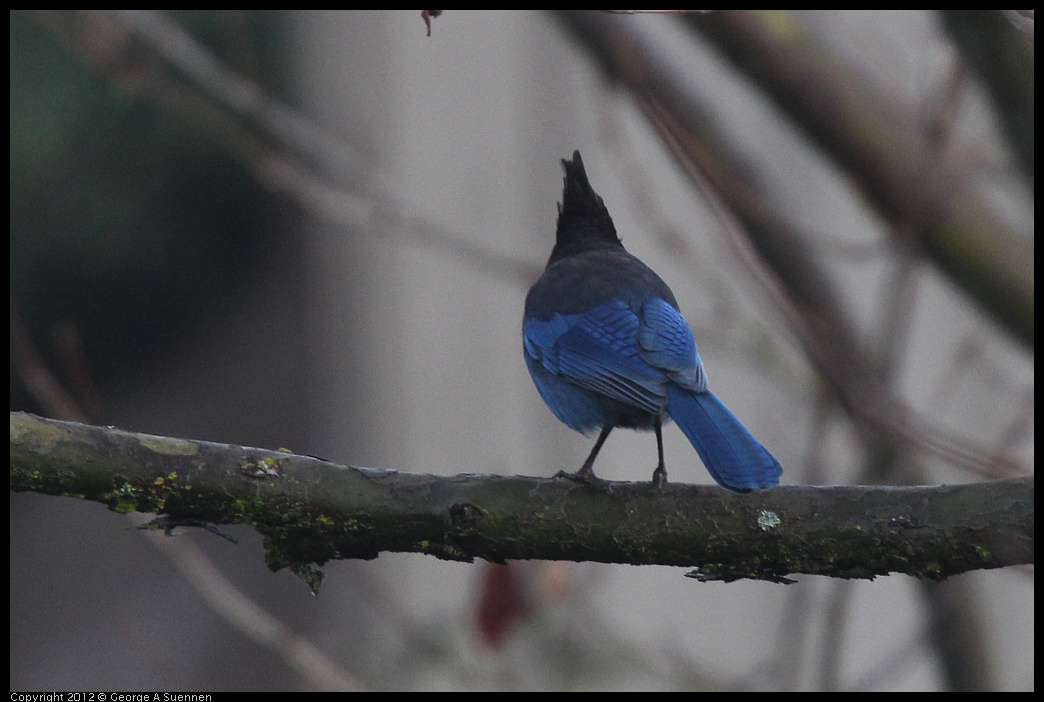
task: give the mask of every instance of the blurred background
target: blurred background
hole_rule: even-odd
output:
[[[718,16],[449,11],[432,19],[429,37],[420,11],[298,12],[11,12],[11,409],[153,433],[309,453],[338,462],[418,472],[550,475],[579,467],[592,442],[557,423],[532,386],[520,353],[521,305],[551,251],[564,159],[578,148],[626,246],[670,283],[697,338],[712,387],[784,465],[784,484],[963,483],[1033,472],[1032,254],[1033,250],[1032,13],[986,13],[970,41],[959,12],[836,12]],[[898,574],[867,583],[798,576],[796,585],[695,583],[678,568],[559,563],[459,564],[414,554],[384,554],[374,562],[330,562],[317,596],[291,573],[266,569],[259,536],[247,527],[227,528],[239,545],[191,529],[170,538],[132,529],[148,519],[71,499],[11,494],[11,690],[786,690],[1033,690],[1033,566],[972,573],[929,585]],[[647,481],[656,462],[654,436],[616,431],[598,459],[600,477]],[[673,426],[664,432],[670,480],[711,482],[685,438]],[[1017,57],[992,75],[998,56]]]

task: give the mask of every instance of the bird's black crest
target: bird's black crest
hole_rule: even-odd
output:
[[[614,224],[602,199],[591,186],[579,150],[574,152],[571,160],[564,159],[562,163],[565,171],[562,203],[559,206],[556,240],[556,249],[588,248],[591,243],[598,242],[619,244]]]

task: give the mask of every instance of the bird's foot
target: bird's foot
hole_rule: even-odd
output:
[[[652,484],[659,489],[663,489],[667,483],[667,475],[665,467],[663,465],[659,465],[654,471],[652,479]]]
[[[559,471],[554,477],[567,479],[575,482],[588,484],[599,485],[605,482],[602,479],[596,476],[591,466],[585,464],[576,472]]]

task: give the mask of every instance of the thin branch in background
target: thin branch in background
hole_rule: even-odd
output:
[[[836,470],[831,472],[830,465],[827,459],[830,451],[829,443],[825,438],[829,436],[830,430],[841,414],[830,396],[829,390],[822,384],[817,384],[817,393],[812,399],[812,414],[807,433],[806,450],[804,465],[806,478],[809,484],[829,484],[837,481]]]
[[[189,84],[248,120],[281,149],[299,156],[295,160],[255,139],[249,139],[236,122],[225,120],[225,129],[210,134],[226,136],[218,142],[235,152],[267,186],[289,196],[316,217],[338,226],[353,226],[364,230],[397,232],[414,245],[419,245],[455,261],[461,261],[494,275],[517,279],[529,284],[539,273],[538,266],[509,258],[500,252],[464,238],[429,221],[406,215],[406,208],[373,183],[372,166],[360,151],[300,112],[267,95],[260,86],[236,73],[173,21],[158,11],[115,11],[115,17],[140,36],[152,50],[189,79]],[[177,110],[182,118],[192,119],[191,111]],[[239,131],[237,144],[227,140]],[[319,164],[318,171],[310,163]]]
[[[251,32],[247,10],[214,10],[213,15],[216,34],[219,38],[217,42],[227,63],[245,79],[257,84],[262,82],[263,75],[260,55]]]
[[[1035,28],[1034,24],[1035,10],[1001,10],[1002,14],[1023,37],[1029,49],[1032,51],[1034,47],[1034,42]]]
[[[248,640],[273,653],[313,688],[320,691],[363,691],[367,689],[358,679],[332,660],[306,638],[296,634],[287,626],[247,596],[215,567],[212,561],[189,539],[181,538],[174,540],[165,535],[149,534],[149,542],[172,562],[181,575],[217,616],[224,620]]]
[[[844,687],[845,690],[858,692],[871,690],[888,689],[890,682],[900,678],[907,671],[913,668],[918,659],[916,652],[925,651],[925,647],[928,642],[927,631],[921,630],[917,634],[902,642],[896,642],[888,655],[862,672],[857,678]]]
[[[916,120],[868,80],[849,68],[812,39],[796,19],[783,12],[733,11],[681,18],[682,23],[715,45],[845,171],[869,204],[902,231],[912,231],[923,253],[1029,350],[1033,347],[1033,256],[1026,232],[1015,230],[976,186],[973,178],[941,160]],[[1017,84],[1012,84],[1005,114],[1016,115],[1022,125],[1028,111],[1029,152],[1021,144],[1018,157],[1032,159],[1032,61],[1027,67],[1019,64]],[[975,17],[981,13],[944,13],[947,19]],[[997,39],[1010,48],[1013,43],[1003,36]],[[1011,105],[1023,106],[1022,114]]]
[[[887,256],[890,250],[887,243],[880,241],[857,241],[841,240],[827,232],[809,230],[807,234],[809,243],[819,254],[836,262],[861,263],[874,263]]]
[[[627,191],[632,197],[632,204],[644,225],[641,233],[658,245],[700,290],[701,303],[710,306],[712,323],[703,322],[700,317],[689,317],[698,338],[702,338],[699,328],[711,326],[718,339],[724,337],[732,352],[748,357],[750,365],[774,376],[774,380],[785,384],[795,392],[807,392],[809,374],[806,365],[797,360],[793,344],[784,349],[780,339],[762,331],[765,320],[756,320],[735,302],[734,287],[726,278],[729,273],[710,256],[697,250],[693,237],[686,234],[664,214],[664,205],[658,200],[648,172],[621,125],[617,110],[607,100],[599,124],[604,139],[618,156],[619,166],[625,175]],[[724,221],[720,201],[702,188],[693,188],[697,198],[727,227]],[[750,275],[757,278],[761,270],[750,255],[737,255],[737,264]],[[793,359],[784,370],[774,373],[765,369],[764,358],[772,358],[775,371]],[[736,255],[738,247],[728,247],[729,251]],[[771,309],[773,305],[765,304],[765,308]],[[771,317],[771,312],[761,316]]]
[[[318,220],[338,226],[357,226],[365,231],[382,232],[395,235],[402,241],[498,279],[509,280],[521,285],[528,285],[538,277],[543,264],[511,257],[494,248],[467,239],[432,221],[408,216],[390,199],[359,197],[331,185],[290,161],[255,151],[250,170],[265,183],[287,196]]]
[[[12,370],[25,389],[47,414],[55,418],[83,423],[87,423],[91,420],[51,372],[29,335],[13,298],[10,302],[10,349]]]
[[[811,581],[806,580],[801,582],[801,586],[787,589],[775,635],[776,645],[771,648],[774,653],[774,660],[770,661],[770,680],[775,690],[797,690],[800,682],[801,673],[812,639],[812,627],[816,619],[809,614],[815,611],[815,587]]]
[[[967,64],[954,54],[947,76],[918,106],[915,122],[921,125],[929,150],[933,152],[939,162],[948,164],[951,170],[958,173],[978,174],[974,179],[982,182],[987,177],[998,183],[998,189],[1021,193],[1027,186],[1019,170],[1011,167],[1011,159],[1006,152],[962,137],[958,119],[977,108],[973,101],[975,95],[974,86]],[[1013,213],[1010,206],[1005,213]]]
[[[1012,24],[1010,14],[1007,18],[1000,11],[940,10],[944,26],[959,48],[962,57],[978,75],[991,99],[1003,131],[1011,147],[1011,152],[1031,189],[1034,183],[1035,140],[1034,59],[1032,48],[1022,41]]]
[[[956,579],[950,582],[918,583],[922,598],[926,605],[926,638],[931,642],[949,689],[956,691],[994,691],[998,689],[991,661],[986,649],[988,638],[982,634],[986,631],[983,620],[981,596],[976,598],[974,584],[967,579]]]
[[[952,406],[962,401],[962,395],[977,394],[985,390],[999,398],[1022,398],[1010,403],[1013,407],[1005,429],[999,433],[993,443],[998,454],[1014,455],[1019,440],[1026,438],[1033,433],[1034,419],[1033,387],[1010,377],[998,365],[997,360],[987,355],[983,340],[987,332],[984,322],[969,329],[952,349],[946,363],[947,372],[935,386],[935,391],[928,400],[930,404],[940,407]],[[973,387],[968,390],[972,382],[980,382],[983,388]]]
[[[310,216],[333,225],[392,235],[409,244],[490,275],[528,285],[538,276],[543,263],[514,258],[423,218],[411,216],[403,203],[374,185],[366,159],[340,139],[313,123],[309,118],[266,95],[257,85],[235,74],[181,28],[156,11],[135,11],[129,14],[94,11],[55,14],[37,11],[32,16],[122,92],[154,103],[202,131],[233,156],[266,188],[287,197]],[[128,46],[134,36],[147,43],[141,47],[160,61],[146,61]],[[177,81],[165,68],[169,60],[190,82]]]
[[[678,261],[680,266],[699,280],[711,279],[705,286],[706,294],[724,298],[723,286],[715,282],[714,278],[720,278],[717,266],[707,264],[708,257],[700,254],[691,236],[679,230],[678,226],[664,214],[664,208],[658,200],[642,158],[627,138],[615,103],[608,94],[602,93],[603,103],[598,111],[600,118],[598,122],[600,134],[617,156],[617,166],[624,177],[632,205],[644,225],[642,235],[647,235],[673,260]],[[697,196],[703,197],[704,193],[698,191]]]
[[[94,381],[89,365],[89,360],[84,341],[77,326],[71,323],[62,323],[54,326],[50,332],[50,344],[55,356],[55,363],[59,368],[63,386],[69,388],[69,395],[74,398],[78,407],[83,408],[84,416],[97,417],[101,415],[103,404],[102,397]]]
[[[852,583],[848,581],[826,584],[829,591],[823,611],[823,617],[826,623],[819,644],[816,689],[825,692],[835,692],[841,690],[840,677],[841,662],[843,657],[847,626],[846,616],[851,607],[852,595]]]
[[[1006,429],[999,433],[996,440],[996,448],[998,452],[1011,450],[1011,447],[1024,444],[1033,433],[1035,428],[1035,404],[1034,389],[1030,387],[1017,389],[1013,392],[1021,398],[1015,402],[1016,408]]]
[[[189,82],[211,98],[220,102],[231,112],[247,119],[282,147],[290,149],[297,156],[320,166],[322,172],[339,181],[365,181],[366,159],[354,148],[299,112],[271,97],[256,83],[232,69],[175,22],[168,19],[159,11],[139,10],[111,11],[110,16],[127,31],[144,42],[164,63],[188,78]]]
[[[896,235],[893,256],[887,280],[881,285],[884,294],[876,317],[880,322],[876,331],[877,339],[874,352],[881,382],[890,386],[895,385],[906,360],[901,356],[909,346],[909,340],[912,329],[915,307],[910,301],[915,299],[922,282],[924,270],[921,259],[915,256],[911,246],[906,245],[902,237]]]
[[[927,140],[930,149],[939,154],[947,154],[947,160],[954,157],[949,154],[957,147],[958,141],[955,132],[960,105],[967,95],[968,83],[966,66],[955,56],[948,72],[948,79],[944,81],[940,90],[928,95],[924,105],[924,113],[917,116]]]

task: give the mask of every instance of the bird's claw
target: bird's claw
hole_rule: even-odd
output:
[[[665,469],[662,466],[655,468],[652,479],[652,484],[659,489],[664,489],[667,483],[667,474]]]
[[[560,471],[553,476],[557,479],[562,478],[579,483],[593,485],[602,485],[605,481],[595,475],[592,469],[586,466],[575,472]]]

